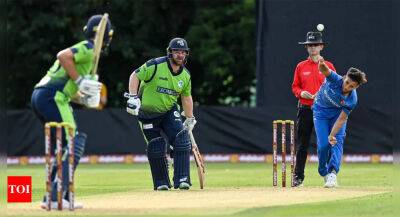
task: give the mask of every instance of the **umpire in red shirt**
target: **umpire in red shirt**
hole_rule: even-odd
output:
[[[294,77],[292,85],[292,91],[298,100],[297,125],[297,143],[296,164],[295,171],[294,186],[302,186],[304,178],[304,171],[310,140],[314,125],[313,120],[313,113],[311,107],[313,104],[314,97],[318,91],[325,78],[323,74],[318,69],[318,59],[321,57],[320,54],[326,44],[322,39],[322,32],[308,32],[306,38],[306,42],[300,42],[298,43],[304,45],[309,55],[309,56],[306,60],[302,61],[297,65],[294,73]],[[325,62],[331,70],[336,71],[332,63],[325,60]]]

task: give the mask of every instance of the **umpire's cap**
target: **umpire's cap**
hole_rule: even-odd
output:
[[[322,37],[322,33],[320,32],[308,32],[306,36],[306,41],[304,42],[299,42],[299,44],[305,44],[303,45],[312,44],[322,44],[326,45],[327,43],[328,42],[323,42]]]

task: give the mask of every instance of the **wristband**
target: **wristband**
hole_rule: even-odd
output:
[[[132,98],[137,98],[139,96],[136,94],[130,94],[129,92],[128,97],[130,98],[134,97]]]
[[[82,76],[79,76],[74,82],[79,86],[80,83],[82,82],[83,78]]]

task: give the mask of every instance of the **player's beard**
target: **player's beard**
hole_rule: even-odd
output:
[[[184,64],[184,59],[180,60],[182,61],[177,62],[175,58],[172,58],[172,61],[174,65],[179,66],[183,66]]]

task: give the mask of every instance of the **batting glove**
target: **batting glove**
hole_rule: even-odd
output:
[[[100,102],[100,93],[97,94],[92,96],[88,95],[84,95],[80,98],[81,104],[82,104],[89,108],[95,108],[99,106]]]
[[[138,115],[141,104],[140,98],[136,95],[129,95],[129,99],[127,101],[127,109],[126,107],[127,112],[133,115]]]
[[[183,124],[185,128],[189,131],[192,131],[197,122],[195,118],[196,117],[187,117],[184,122]]]
[[[102,84],[99,82],[95,80],[88,79],[81,76],[79,76],[78,79],[75,80],[76,85],[77,85],[80,92],[85,95],[94,96],[100,93],[101,87]]]

